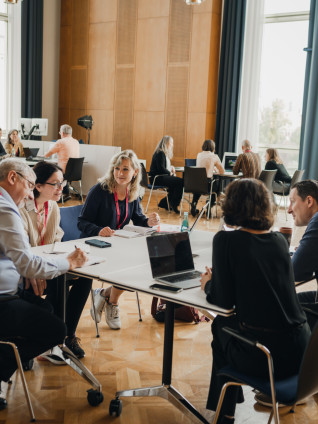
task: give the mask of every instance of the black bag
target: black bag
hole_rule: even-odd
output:
[[[178,320],[190,323],[193,322],[196,324],[203,321],[208,322],[211,320],[203,315],[200,318],[198,310],[192,307],[188,306],[180,305],[175,303],[175,319]],[[156,298],[158,297],[153,297],[151,308],[151,314],[156,321],[160,322],[164,322],[165,320],[166,301],[162,299]]]

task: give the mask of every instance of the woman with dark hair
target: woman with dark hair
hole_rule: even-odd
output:
[[[297,374],[310,334],[310,330],[295,291],[293,271],[287,243],[281,233],[269,231],[274,221],[274,208],[271,195],[262,182],[254,179],[241,179],[233,182],[227,187],[222,208],[225,223],[235,231],[221,231],[216,234],[213,240],[212,269],[207,269],[206,273],[202,275],[201,286],[207,295],[207,301],[227,309],[235,308],[235,315],[227,318],[219,316],[212,322],[212,334],[213,366],[207,408],[215,411],[223,384],[227,381],[226,377],[218,375],[219,369],[229,364],[242,372],[258,377],[264,378],[268,377],[267,359],[262,352],[241,342],[222,331],[222,327],[228,326],[241,332],[242,334],[257,340],[269,348],[273,357],[276,378],[284,378]],[[227,390],[218,423],[233,423],[236,404],[244,401],[241,387],[232,387]]]
[[[266,149],[265,159],[266,161],[265,170],[277,170],[273,184],[273,191],[276,193],[282,193],[287,194],[290,188],[291,178],[286,169],[278,153],[277,149],[271,148]]]
[[[61,241],[64,233],[60,226],[60,212],[57,203],[61,196],[62,190],[66,183],[63,179],[63,173],[61,168],[57,165],[49,162],[41,161],[32,168],[36,175],[36,182],[34,190],[34,200],[28,200],[25,205],[20,211],[23,222],[24,228],[29,238],[29,242],[32,247]],[[91,289],[92,280],[81,277],[67,282],[71,286],[68,296],[66,306],[66,315],[67,337],[65,341],[66,346],[79,358],[85,357],[85,353],[79,344],[79,340],[76,336],[76,329],[83,309]],[[64,276],[47,281],[46,299],[53,307],[55,314],[59,316],[62,314],[58,286],[64,285]],[[54,355],[47,354],[40,358],[45,358],[56,364],[64,364],[63,361]]]
[[[202,147],[202,151],[198,153],[197,157],[196,166],[206,168],[208,178],[210,183],[213,178],[213,174],[216,169],[219,174],[223,174],[224,170],[219,157],[215,152],[215,141],[208,139],[204,141]],[[193,199],[191,205],[191,213],[193,217],[199,212],[196,208],[198,202],[200,198],[200,194],[194,192]],[[219,194],[219,181],[215,181],[213,185],[213,191]],[[211,207],[215,204],[216,200],[214,197],[211,201],[212,201]]]
[[[18,134],[18,130],[14,129],[12,129],[8,134],[7,140],[4,147],[7,154],[9,154],[12,156],[20,157],[24,157],[24,154],[23,145],[19,138]]]
[[[175,213],[179,213],[178,207],[182,198],[183,184],[183,179],[176,176],[175,168],[171,164],[171,160],[173,157],[173,137],[165,135],[160,141],[157,146],[153,155],[149,173],[149,178],[151,185],[158,174],[160,176],[155,179],[156,185],[168,187],[168,198],[170,207]],[[159,203],[159,207],[168,210],[168,203],[166,198],[163,198]]]

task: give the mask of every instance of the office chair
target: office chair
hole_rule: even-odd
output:
[[[80,158],[69,158],[69,159],[67,163],[64,175],[64,179],[70,184],[70,188],[80,197],[82,204],[83,202],[82,187],[81,183],[82,175],[82,171],[83,167],[84,157]],[[80,186],[80,192],[72,186],[72,182],[75,182],[73,181],[78,181]],[[62,197],[62,203],[64,206],[63,198],[63,194]]]
[[[189,166],[191,166],[195,167],[196,165],[197,160],[195,159],[190,159],[186,158],[185,161],[185,166],[191,167]]]
[[[259,180],[260,180],[264,183],[268,190],[272,193],[273,191],[273,183],[277,170],[262,170],[260,176],[259,175]]]
[[[146,214],[147,212],[152,194],[153,190],[154,192],[155,190],[156,196],[157,207],[159,211],[157,192],[159,190],[164,191],[166,195],[167,198],[168,210],[170,214],[170,208],[168,196],[168,188],[164,186],[159,185],[155,185],[156,178],[160,176],[160,175],[155,176],[152,184],[149,183],[148,175],[143,163],[140,163],[141,169],[141,180],[140,185],[145,188],[149,190],[150,190],[149,196],[147,204],[145,211]]]
[[[284,188],[285,187],[283,182],[278,182],[282,185],[283,189],[283,192],[274,192],[275,195],[280,196],[280,200],[279,207],[283,197],[284,202],[285,216],[287,222],[287,197],[289,196],[290,188],[295,184],[301,180],[304,173],[304,170],[296,170],[293,175],[289,188],[285,191]]]
[[[30,396],[27,383],[25,377],[21,360],[17,346],[14,343],[4,339],[2,339],[1,341],[0,339],[0,344],[3,345],[11,346],[17,362],[18,370],[19,370],[23,386],[23,388],[27,404],[29,409],[30,419],[31,423],[36,421]],[[0,303],[2,302],[6,302],[19,298],[18,296],[14,295],[1,295],[0,298]]]
[[[64,232],[64,237],[63,235],[62,241],[66,241],[75,240],[80,238],[81,233],[77,226],[78,218],[81,212],[83,205],[77,205],[76,206],[66,207],[60,208],[61,221],[60,224],[61,227]],[[100,337],[99,333],[98,324],[96,318],[96,312],[94,302],[94,292],[91,288],[91,297],[93,308],[94,314],[94,318],[96,330],[96,337],[98,338]],[[138,292],[136,292],[136,297],[138,309],[139,317],[139,321],[142,321],[140,306]]]
[[[318,345],[318,324],[314,329],[304,354],[298,374],[285,379],[277,380],[274,379],[273,361],[270,351],[263,345],[228,327],[224,327],[223,330],[232,336],[250,345],[263,351],[267,358],[269,375],[269,379],[260,379],[243,373],[230,366],[225,367],[219,371],[219,375],[224,375],[229,377],[234,380],[225,383],[222,389],[213,423],[216,424],[227,388],[232,385],[240,386],[247,385],[272,398],[272,408],[269,419],[268,424],[272,421],[274,415],[275,424],[279,424],[278,403],[279,402],[287,406],[292,406],[291,413],[298,402],[318,392],[318,363],[317,359]]]

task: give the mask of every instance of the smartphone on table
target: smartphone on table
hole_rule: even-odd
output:
[[[177,287],[176,287],[160,284],[154,284],[149,287],[154,290],[159,290],[168,291],[173,293],[177,293],[182,291],[184,289]]]
[[[86,240],[85,243],[92,246],[96,247],[101,248],[111,247],[111,243],[96,239],[92,239],[90,240]]]

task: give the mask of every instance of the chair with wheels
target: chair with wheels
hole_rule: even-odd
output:
[[[81,187],[82,171],[83,167],[84,157],[80,158],[69,158],[68,162],[67,163],[64,175],[64,179],[70,184],[70,188],[80,197],[82,203],[83,203],[82,186]],[[73,181],[78,181],[80,186],[80,192],[72,186],[72,182],[75,182]],[[63,195],[62,198],[62,202],[64,205],[63,199]]]
[[[273,183],[277,170],[262,170],[260,176],[259,175],[259,180],[260,180],[264,183],[268,190],[272,193],[273,191]]]
[[[189,166],[187,167],[194,166],[195,168],[197,160],[196,159],[192,159],[186,158],[185,161],[185,166]]]
[[[24,392],[29,411],[30,416],[30,420],[31,422],[35,422],[36,421],[30,396],[27,383],[25,377],[21,360],[17,346],[12,342],[8,340],[2,339],[0,341],[0,345],[4,345],[9,346],[11,347],[15,356],[18,368],[21,378]],[[1,303],[2,302],[7,302],[18,298],[18,296],[14,295],[1,295],[0,298],[0,305]]]
[[[146,214],[147,212],[152,194],[153,190],[154,192],[155,190],[156,196],[157,207],[159,211],[157,192],[158,191],[164,191],[166,195],[167,198],[168,210],[170,213],[170,209],[168,197],[168,188],[164,186],[158,185],[155,184],[156,178],[160,176],[160,175],[155,176],[152,184],[149,183],[148,175],[144,165],[142,164],[144,163],[140,163],[141,169],[141,180],[140,185],[146,189],[150,190],[149,196],[147,204],[145,211]]]
[[[289,188],[285,191],[284,188],[285,186],[283,182],[280,182],[281,186],[282,184],[283,192],[277,192],[273,191],[276,196],[280,196],[280,200],[279,207],[282,199],[283,199],[284,203],[285,215],[286,221],[287,219],[287,197],[289,196],[290,188],[295,184],[301,180],[304,173],[304,170],[296,170],[293,175]]]
[[[295,407],[298,402],[314,394],[318,393],[318,363],[317,359],[318,349],[318,326],[316,326],[313,331],[302,360],[299,373],[288,378],[279,380],[275,380],[274,375],[273,362],[271,354],[267,347],[228,327],[224,327],[223,330],[232,336],[264,352],[267,358],[269,378],[265,379],[256,378],[243,373],[230,366],[225,367],[219,371],[219,375],[224,375],[232,379],[224,384],[220,396],[215,416],[212,424],[216,424],[227,388],[232,385],[240,386],[243,385],[248,385],[272,399],[272,408],[269,419],[268,424],[272,421],[274,415],[275,424],[279,424],[278,403],[293,407],[290,412],[293,412]]]

